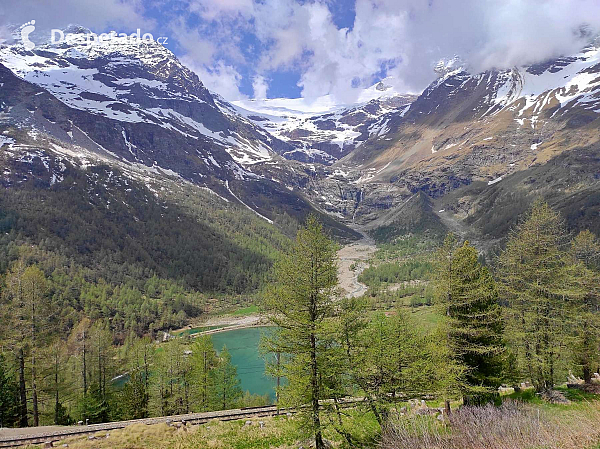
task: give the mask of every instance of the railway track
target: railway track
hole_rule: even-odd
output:
[[[199,413],[140,419],[81,426],[67,426],[60,430],[48,432],[42,427],[36,428],[34,433],[2,437],[2,430],[0,430],[0,448],[6,448],[37,444],[56,442],[66,438],[93,434],[97,432],[121,429],[134,424],[145,424],[149,425],[162,423],[175,424],[203,424],[215,419],[222,421],[226,421],[274,416],[293,412],[293,410],[285,409],[279,409],[275,406],[256,407]]]

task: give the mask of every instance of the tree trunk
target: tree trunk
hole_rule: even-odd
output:
[[[446,400],[444,409],[446,417],[449,417],[451,413],[450,401],[448,400]]]
[[[587,384],[591,383],[592,379],[592,375],[591,370],[588,363],[583,366],[583,375],[585,383]]]
[[[36,315],[35,311],[36,297],[35,291],[32,293],[31,310],[31,366],[32,388],[33,427],[39,427],[39,417],[38,400],[37,389],[35,347],[36,349]],[[35,290],[35,286],[32,288]]]
[[[315,449],[324,449],[324,443],[322,438],[322,434],[320,420],[319,387],[318,380],[318,370],[316,352],[316,339],[314,333],[311,333],[310,337],[311,349],[310,353],[311,361],[311,376],[312,398],[312,412],[313,424],[315,435]]]
[[[207,358],[207,354],[206,349],[203,353],[204,366],[203,367],[203,394],[202,403],[203,411],[206,411],[208,408],[208,373]]]
[[[33,409],[33,426],[35,427],[39,426],[39,418],[38,399],[37,390],[36,377],[35,362],[35,358],[36,357],[32,356],[32,399],[33,405],[32,403]]]
[[[277,351],[276,356],[277,377],[276,382],[276,397],[277,413],[279,416],[279,408],[280,398],[279,399],[280,392],[280,373],[281,353]]]
[[[19,373],[19,381],[20,403],[20,410],[19,427],[28,427],[27,410],[27,403],[26,390],[25,377],[24,356],[24,352],[22,347],[18,351]]]
[[[86,356],[86,333],[84,329],[83,333],[83,337],[82,358],[82,369],[83,383],[84,395],[88,394],[87,393],[87,377]]]
[[[55,412],[54,423],[58,425],[59,423],[59,406],[60,402],[59,401],[59,389],[58,376],[59,362],[58,351],[55,355],[55,371],[54,375],[55,387]]]

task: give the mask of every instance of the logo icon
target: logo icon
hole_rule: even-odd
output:
[[[29,35],[35,30],[35,20],[31,20],[31,21],[26,23],[21,26],[20,31],[20,36],[26,50],[30,51],[35,48],[35,44],[29,39]]]

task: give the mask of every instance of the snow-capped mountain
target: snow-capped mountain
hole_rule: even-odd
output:
[[[481,186],[481,192],[506,190],[506,194],[514,197],[509,207],[525,207],[534,196],[552,197],[554,204],[567,206],[574,195],[585,195],[600,211],[600,175],[600,46],[595,42],[578,53],[531,66],[469,74],[467,67],[456,57],[435,66],[439,77],[406,108],[386,115],[386,135],[372,135],[339,161],[313,187],[312,201],[332,213],[339,213],[348,221],[370,226],[387,226],[407,201],[420,192],[437,200],[465,186]],[[476,211],[477,197],[473,196],[454,206],[467,218]],[[561,164],[570,164],[559,176],[552,168],[561,157]],[[524,174],[536,170],[529,181],[523,181]],[[539,174],[552,172],[547,181]],[[497,196],[486,196],[487,201],[496,201]],[[491,214],[492,206],[488,204],[484,207]]]
[[[300,216],[314,209],[294,188],[291,180],[307,176],[302,168],[286,167],[287,161],[278,155],[292,148],[236,112],[233,106],[209,92],[195,74],[180,63],[172,53],[154,41],[132,43],[128,38],[117,38],[90,46],[85,39],[86,29],[71,26],[72,39],[60,44],[42,44],[29,51],[21,43],[0,47],[0,181],[6,188],[18,188],[30,180],[59,190],[71,169],[85,171],[91,166],[111,166],[127,176],[143,182],[151,191],[160,192],[166,179],[181,183],[190,183],[215,193],[224,203],[238,203],[269,222],[280,215]],[[352,231],[334,223],[342,234],[352,235]]]
[[[394,114],[388,123],[390,140],[382,142],[367,141],[348,158],[355,162],[380,167],[390,162],[382,176],[418,163],[421,168],[424,163],[432,167],[439,166],[442,159],[452,154],[454,163],[459,158],[486,158],[488,162],[480,165],[479,175],[486,176],[491,180],[532,162],[536,156],[552,146],[566,133],[571,134],[568,140],[573,141],[573,129],[582,129],[576,133],[580,144],[587,136],[587,131],[598,128],[596,120],[600,117],[600,49],[597,45],[590,45],[577,54],[531,66],[474,74],[469,73],[461,66],[453,70],[444,71],[410,106],[407,112]],[[493,167],[502,160],[507,164],[503,167]],[[594,142],[597,138],[593,133],[589,136]]]
[[[39,86],[73,110],[83,111],[118,123],[116,131],[120,138],[112,141],[110,151],[130,161],[151,165],[157,160],[152,143],[147,141],[147,133],[132,132],[136,126],[151,126],[163,128],[165,134],[176,134],[179,140],[186,140],[195,150],[183,149],[188,155],[196,154],[207,167],[199,173],[225,165],[235,172],[240,172],[238,164],[247,165],[272,159],[277,143],[265,132],[240,116],[230,117],[215,104],[213,97],[194,73],[181,64],[173,54],[163,46],[153,41],[134,41],[130,38],[116,36],[109,40],[96,42],[91,46],[86,39],[86,28],[73,27],[64,32],[71,35],[71,40],[56,44],[46,43],[29,52],[21,44],[0,48],[0,62],[23,80]],[[218,153],[225,151],[233,161],[220,157]]]
[[[405,112],[416,96],[398,93],[389,83],[391,79],[385,79],[380,82],[359,92],[358,98],[350,104],[337,102],[330,94],[310,100],[303,98],[291,99],[287,98],[254,100],[242,100],[233,102],[238,113],[251,120],[277,138],[290,144],[294,148],[283,153],[284,157],[304,162],[316,162],[329,165],[348,154],[372,136],[384,136],[388,131],[387,122],[392,114]]]
[[[598,153],[600,105],[600,48],[593,44],[574,55],[531,66],[474,74],[456,57],[434,66],[438,77],[419,97],[397,93],[387,79],[361,92],[355,102],[341,105],[328,95],[309,102],[304,99],[272,99],[231,103],[208,91],[194,73],[181,64],[171,52],[155,42],[110,41],[89,46],[84,38],[85,28],[71,28],[75,38],[59,45],[43,44],[30,51],[19,44],[0,47],[0,146],[5,163],[2,184],[15,187],[41,170],[48,171],[42,179],[50,186],[61,183],[68,163],[83,169],[95,164],[117,165],[120,171],[150,184],[166,177],[206,188],[228,201],[240,203],[269,222],[282,212],[299,215],[313,206],[342,222],[386,227],[417,193],[437,200],[467,185],[481,185],[484,190],[502,189],[520,173],[547,169],[563,151],[576,156],[583,150]],[[600,168],[594,158],[575,177],[568,173],[553,175],[562,199],[598,187]],[[530,196],[542,192],[540,177],[519,187]],[[467,217],[476,209],[477,199],[473,197],[459,206]],[[414,204],[430,204],[421,197]]]

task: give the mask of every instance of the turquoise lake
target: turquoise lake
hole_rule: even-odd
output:
[[[275,387],[276,381],[272,378],[265,375],[265,362],[259,352],[259,344],[261,334],[268,332],[270,328],[266,327],[250,327],[252,328],[239,329],[217,333],[211,336],[215,348],[219,353],[225,344],[231,355],[232,362],[237,368],[237,372],[241,382],[241,387],[243,391],[248,391],[253,394],[263,395],[268,394],[271,399],[275,400]]]

